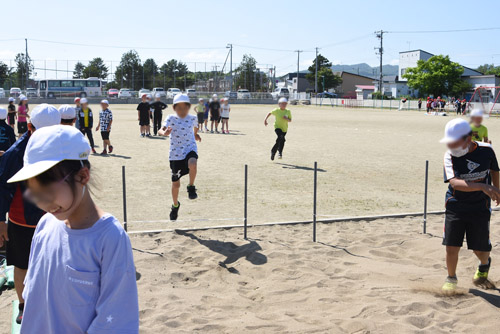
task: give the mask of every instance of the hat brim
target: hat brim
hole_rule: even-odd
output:
[[[7,181],[7,183],[14,183],[27,180],[31,178],[35,177],[45,172],[59,163],[61,161],[40,161],[26,166],[25,166]]]
[[[445,137],[440,140],[440,143],[447,144],[453,143],[459,141],[460,139],[461,138],[455,139],[457,138]]]

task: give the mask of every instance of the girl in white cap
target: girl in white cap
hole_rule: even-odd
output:
[[[138,333],[139,319],[136,274],[130,240],[117,219],[97,206],[89,193],[89,183],[91,179],[91,167],[88,159],[91,148],[81,133],[75,128],[61,125],[39,129],[32,135],[25,152],[23,168],[11,178],[9,182],[25,181],[28,188],[25,197],[47,213],[39,220],[31,245],[31,251],[23,295],[25,300],[24,315],[20,333]]]
[[[29,111],[28,104],[28,100],[25,96],[21,96],[23,97],[20,97],[20,101],[18,109],[18,131],[19,137],[28,131],[27,117],[28,118],[30,117],[28,113]]]
[[[17,117],[17,115],[15,103],[15,99],[12,97],[11,97],[7,100],[9,101],[8,108],[8,117],[7,121],[8,123],[12,128],[13,130],[15,127],[15,121]]]
[[[221,115],[222,127],[222,131],[223,135],[225,133],[229,134],[228,125],[229,118],[231,109],[227,98],[225,98],[221,100],[223,103],[221,107]],[[225,128],[226,130],[223,129]]]

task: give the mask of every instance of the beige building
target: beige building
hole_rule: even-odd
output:
[[[342,84],[335,88],[335,93],[337,93],[339,97],[350,98],[356,99],[357,95],[356,93],[357,85],[373,86],[374,79],[372,78],[356,74],[344,71],[339,72],[334,72],[334,74],[339,76],[343,79]]]

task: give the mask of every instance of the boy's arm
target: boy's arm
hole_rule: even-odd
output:
[[[267,122],[269,117],[273,114],[270,112],[266,117],[264,121],[265,126],[269,125],[268,124],[268,122]]]
[[[464,179],[454,178],[448,181],[453,189],[464,192],[471,192],[482,191],[494,201],[498,204],[500,204],[500,189],[494,186],[488,184],[465,181]],[[498,178],[498,172],[497,172],[497,178]],[[496,181],[498,183],[498,179]]]
[[[494,187],[499,188],[500,188],[500,172],[495,170],[491,170],[490,173],[491,173],[492,183]]]

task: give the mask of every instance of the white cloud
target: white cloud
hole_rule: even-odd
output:
[[[393,59],[390,61],[390,65],[399,65],[399,59]]]
[[[182,59],[183,61],[192,62],[224,62],[224,61],[226,57],[226,53],[221,53],[220,51],[214,50],[210,50],[212,51],[196,51],[190,52],[183,57]]]

